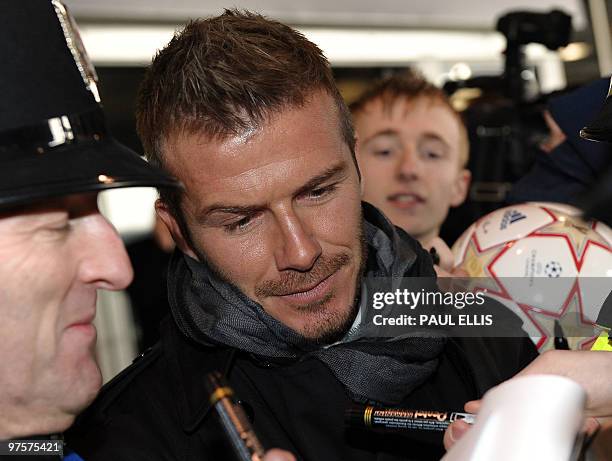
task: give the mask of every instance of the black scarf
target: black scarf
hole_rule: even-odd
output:
[[[445,338],[414,336],[398,338],[373,338],[360,335],[359,328],[351,333],[350,338],[328,347],[323,347],[305,338],[266,313],[260,305],[249,298],[234,286],[217,278],[205,263],[199,262],[176,250],[171,259],[168,272],[169,300],[173,316],[180,330],[189,338],[203,345],[224,345],[268,358],[301,360],[307,357],[314,357],[322,361],[344,386],[354,400],[364,402],[371,401],[396,405],[409,393],[427,379],[437,367],[437,357],[444,347]],[[374,207],[364,203],[364,228],[369,251],[366,276],[387,277],[392,285],[399,284],[416,259],[416,254],[405,239]]]

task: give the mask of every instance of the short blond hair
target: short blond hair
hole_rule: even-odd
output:
[[[459,158],[461,167],[465,168],[469,160],[469,140],[467,130],[462,115],[454,109],[444,91],[425,79],[421,73],[413,69],[409,69],[404,72],[381,79],[361,94],[359,98],[348,106],[354,119],[360,114],[369,103],[379,100],[383,103],[383,109],[390,109],[398,99],[402,98],[410,101],[420,98],[425,98],[443,105],[452,113],[458,123],[460,135]]]

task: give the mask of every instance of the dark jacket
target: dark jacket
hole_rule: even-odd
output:
[[[345,430],[342,414],[350,402],[344,390],[324,364],[315,359],[291,364],[269,363],[231,349],[205,348],[186,339],[169,319],[162,325],[162,341],[103,388],[101,395],[67,435],[68,444],[88,461],[149,461],[158,460],[197,461],[234,459],[214,415],[210,410],[204,387],[204,377],[209,371],[230,369],[229,380],[253,420],[254,428],[265,448],[279,447],[293,452],[299,459],[315,461],[324,460],[438,460],[443,454],[441,433],[413,433],[404,438]],[[530,339],[492,339],[466,338],[449,340],[441,359],[437,372],[404,401],[403,407],[462,411],[464,402],[481,397],[480,387],[488,388],[512,376],[535,357],[536,353]]]
[[[351,403],[346,390],[323,362],[315,358],[270,360],[228,347],[202,345],[191,340],[181,332],[171,318],[162,323],[161,342],[104,387],[96,402],[80,417],[67,436],[68,444],[88,461],[147,461],[162,460],[195,461],[234,459],[210,405],[205,390],[204,378],[209,371],[223,371],[252,420],[254,428],[264,447],[285,449],[295,454],[299,460],[319,461],[326,460],[384,461],[399,460],[438,460],[443,454],[442,433],[417,432],[403,436],[382,435],[345,428],[344,413]],[[528,337],[498,339],[470,338],[449,340],[438,358],[438,366],[431,376],[404,399],[401,406],[414,409],[462,411],[464,402],[482,397],[485,390],[514,375],[538,354]],[[414,261],[404,274],[408,277],[435,275],[429,255],[412,239],[399,230],[391,231],[405,243]]]

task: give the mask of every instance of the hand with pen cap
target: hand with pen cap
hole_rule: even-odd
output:
[[[453,269],[454,259],[452,252],[446,243],[439,237],[435,237],[428,242],[425,247],[429,252],[432,258],[434,264],[434,268],[438,277],[468,277],[468,273],[462,269]]]
[[[586,389],[587,399],[585,413],[587,417],[583,430],[588,434],[593,434],[600,428],[601,423],[608,424],[612,418],[612,354],[604,351],[574,351],[552,350],[543,353],[519,373],[515,376],[521,376],[539,374],[550,374],[563,376],[572,379]],[[461,421],[456,421],[449,426],[444,435],[444,445],[447,450],[468,431],[471,426]],[[481,400],[466,403],[465,412],[477,413],[480,408]]]

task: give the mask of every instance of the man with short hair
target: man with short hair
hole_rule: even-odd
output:
[[[438,237],[440,228],[446,217],[450,207],[455,207],[464,202],[469,186],[471,176],[466,167],[469,156],[469,145],[467,131],[461,117],[454,109],[443,91],[428,81],[416,71],[408,70],[403,73],[384,78],[367,90],[350,106],[357,136],[357,157],[363,180],[363,199],[378,207],[393,223],[406,231],[428,249],[434,246],[439,250],[445,246]]]
[[[460,408],[466,400],[520,370],[536,353],[528,338],[513,339],[503,344],[480,340],[460,342],[437,335],[374,337],[365,335],[360,316],[369,304],[365,276],[394,281],[409,277],[436,277],[429,257],[415,241],[393,226],[372,206],[360,202],[360,180],[354,153],[354,138],[349,114],[334,83],[329,65],[318,48],[290,27],[256,14],[231,10],[217,17],[190,22],[155,58],[141,86],[137,117],[139,133],[151,162],[178,176],[186,188],[181,192],[162,192],[156,210],[172,232],[178,247],[169,264],[169,300],[173,317],[162,325],[161,342],[108,387],[71,433],[71,439],[91,460],[232,459],[203,386],[206,374],[216,369],[223,372],[241,401],[263,445],[283,448],[306,460],[438,459],[443,452],[440,434],[414,434],[411,441],[345,428],[344,411],[354,402],[371,402],[431,409]]]
[[[0,76],[0,88],[3,109],[0,113],[0,298],[0,438],[3,450],[7,449],[6,439],[46,439],[67,429],[76,417],[94,398],[103,382],[95,357],[96,332],[92,322],[96,312],[97,289],[121,290],[131,282],[132,270],[120,237],[97,209],[97,192],[110,188],[140,186],[177,187],[177,182],[113,139],[106,129],[97,93],[95,74],[86,57],[66,9],[59,1],[31,0],[27,2],[5,2],[0,18],[0,58],[4,64]],[[42,445],[47,448],[58,448],[53,444]]]

